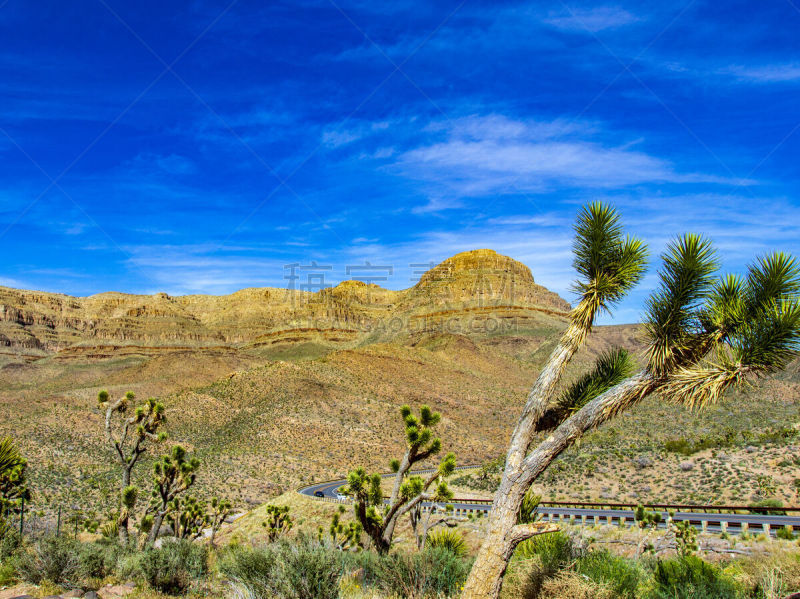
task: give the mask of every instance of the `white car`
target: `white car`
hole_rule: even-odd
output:
[[[348,499],[349,498],[348,496],[338,492],[336,496],[337,500],[344,501]]]

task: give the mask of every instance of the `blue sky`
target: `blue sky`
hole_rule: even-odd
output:
[[[547,3],[440,1],[159,2],[0,0],[0,284],[83,295],[112,290],[141,293],[226,293],[248,286],[286,286],[289,263],[330,265],[326,281],[347,279],[347,265],[392,265],[385,287],[410,287],[418,263],[437,262],[460,251],[489,247],[527,263],[538,282],[570,298],[570,224],[580,204],[598,198],[614,203],[633,232],[649,241],[655,259],[671,236],[690,229],[713,237],[728,270],[742,270],[751,257],[777,248],[800,254],[800,170],[800,5],[792,0],[758,2]],[[606,322],[634,322],[655,279],[653,267],[647,279]]]

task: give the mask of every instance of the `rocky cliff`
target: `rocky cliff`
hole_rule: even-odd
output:
[[[493,327],[529,322],[542,314],[562,318],[570,307],[561,297],[536,284],[528,266],[490,250],[476,250],[455,255],[425,273],[414,287],[399,292],[353,280],[314,293],[278,288],[249,288],[224,296],[194,295],[172,297],[164,293],[146,296],[110,292],[84,297],[0,288],[0,351],[33,356],[57,353],[66,356],[107,348],[140,346],[144,348],[215,347],[241,348],[309,340],[339,345],[350,344],[444,327],[456,327],[463,331],[491,331]]]

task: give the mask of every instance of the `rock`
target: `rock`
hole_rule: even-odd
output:
[[[757,451],[757,447],[750,445],[748,445],[745,449],[747,453],[753,453]]]
[[[648,493],[652,490],[650,486],[648,485],[644,485],[640,487],[639,490],[644,493]]]
[[[651,467],[654,463],[652,458],[648,456],[637,456],[633,461],[637,468],[640,469]]]
[[[693,462],[689,461],[683,461],[685,462],[681,462],[679,466],[682,471],[689,471],[693,469],[694,469],[695,465]]]
[[[98,599],[98,594],[94,591],[87,591],[83,596],[84,599]]]
[[[125,583],[127,584],[115,585],[109,585],[98,590],[97,595],[100,599],[117,599],[125,597],[132,593],[135,588],[135,583]]]
[[[84,594],[82,590],[76,589],[72,589],[74,590],[71,590],[61,594],[62,599],[63,598],[79,598],[84,596]]]

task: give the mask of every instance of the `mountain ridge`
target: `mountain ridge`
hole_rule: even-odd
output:
[[[503,319],[530,319],[535,311],[564,318],[571,306],[556,294],[535,283],[532,273],[526,265],[492,250],[480,249],[456,254],[424,273],[417,284],[404,290],[391,290],[356,280],[350,280],[313,292],[286,288],[250,287],[225,295],[196,294],[172,296],[162,292],[150,295],[105,292],[84,297],[55,293],[0,287],[0,346],[17,353],[42,356],[86,345],[140,345],[152,348],[190,344],[195,347],[242,346],[257,344],[271,336],[273,343],[283,335],[292,335],[292,341],[322,337],[322,342],[339,345],[376,341],[375,329],[392,322],[392,328],[377,336],[381,339],[406,331],[410,322],[426,321],[425,326],[442,326],[443,320],[470,316],[474,322],[481,314],[484,327],[489,314]]]

